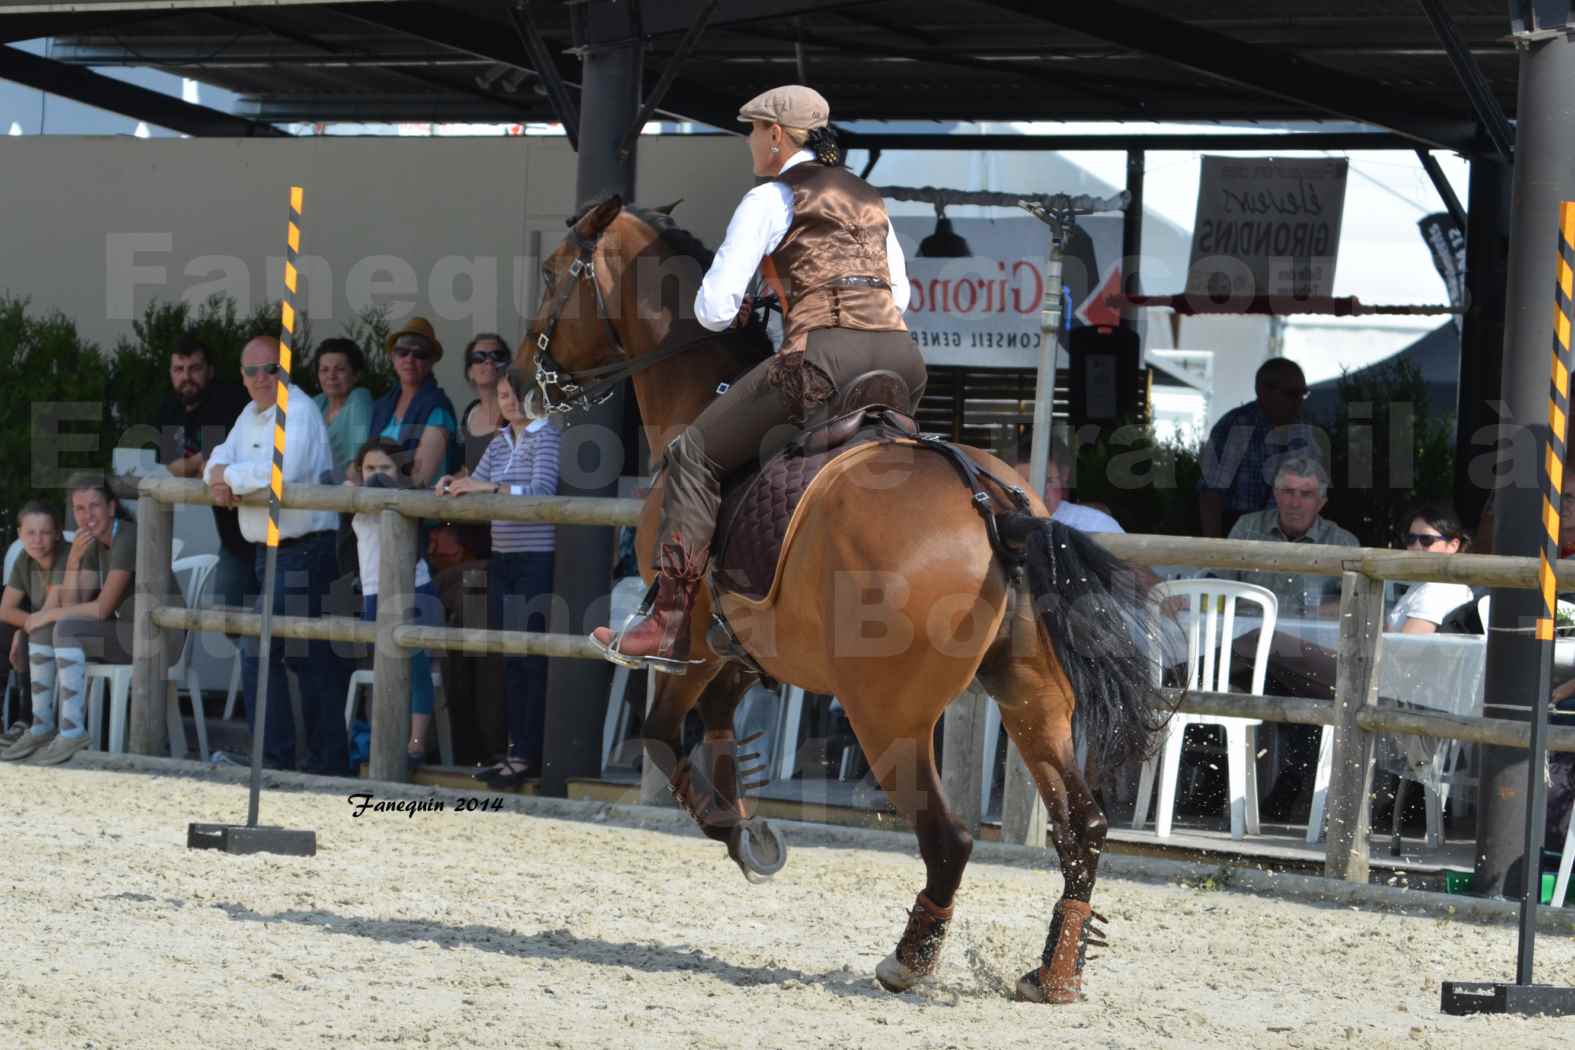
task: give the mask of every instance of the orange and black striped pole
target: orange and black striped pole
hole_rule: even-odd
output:
[[[1557,604],[1555,567],[1558,559],[1563,485],[1567,456],[1566,440],[1570,410],[1572,328],[1575,324],[1575,201],[1563,201],[1559,209],[1554,316],[1548,419],[1550,432],[1545,467],[1546,484],[1542,517],[1545,530],[1538,575],[1542,606],[1535,628],[1539,665],[1539,687],[1532,706],[1523,888],[1517,972],[1517,984],[1532,984],[1536,912],[1540,902],[1542,850],[1547,798],[1546,736],[1548,727]]]
[[[269,504],[260,634],[257,701],[254,715],[248,826],[257,826],[268,697],[273,599],[276,578],[279,530],[285,458],[290,373],[293,359],[292,342],[295,335],[296,317],[293,301],[298,281],[297,261],[301,242],[301,221],[304,195],[303,187],[291,186],[290,192],[284,276],[285,291],[281,307],[281,331]]]

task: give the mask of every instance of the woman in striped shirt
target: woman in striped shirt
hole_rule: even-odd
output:
[[[540,409],[540,396],[532,380],[518,369],[512,369],[497,383],[498,407],[504,422],[469,478],[443,477],[435,487],[440,495],[456,496],[473,492],[527,496],[555,495],[558,486],[560,433]],[[492,522],[489,585],[490,618],[494,626],[506,630],[545,631],[551,604],[555,540],[554,525],[543,523]],[[546,657],[508,657],[505,662],[505,686],[509,749],[503,761],[476,776],[493,787],[513,787],[540,773],[547,673]]]

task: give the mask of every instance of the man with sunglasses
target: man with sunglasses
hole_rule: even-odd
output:
[[[267,490],[271,480],[278,393],[281,383],[289,389],[283,478],[286,484],[314,483],[333,466],[329,437],[319,409],[280,369],[278,340],[258,336],[242,349],[242,378],[252,402],[241,412],[225,441],[210,456],[204,477],[217,506],[236,507],[240,496]],[[307,771],[343,775],[348,769],[348,743],[339,699],[346,694],[350,670],[327,641],[289,641],[271,646],[270,680],[282,688],[286,663],[296,672],[309,740]],[[272,599],[274,613],[320,617],[328,582],[339,576],[335,545],[337,515],[327,511],[281,510],[277,563]],[[295,768],[294,722],[289,703],[271,703],[263,731],[265,764],[271,768]],[[240,529],[247,540],[257,545],[256,573],[259,580],[264,578],[268,513],[265,503],[239,506]],[[259,666],[257,639],[243,642],[243,685],[247,715],[255,733],[255,705]],[[288,695],[279,687],[275,697]]]
[[[1199,496],[1201,532],[1204,537],[1227,537],[1238,518],[1274,506],[1273,482],[1279,463],[1293,454],[1307,455],[1318,451],[1314,429],[1302,420],[1303,403],[1309,390],[1300,366],[1286,358],[1272,358],[1259,367],[1255,377],[1255,400],[1227,412],[1212,429],[1202,455],[1203,476]]]

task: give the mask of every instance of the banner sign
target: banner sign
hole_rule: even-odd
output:
[[[1459,308],[1465,306],[1466,244],[1465,232],[1450,213],[1433,213],[1418,220],[1419,230],[1430,251],[1435,268],[1444,282],[1452,306]]]
[[[1049,244],[1048,228],[1038,220],[1026,215],[1019,219],[951,219],[954,231],[966,241],[971,255],[961,258],[923,258],[918,253],[920,243],[935,230],[934,217],[896,216],[892,222],[904,249],[912,294],[905,320],[927,362],[934,365],[1034,368],[1038,365],[1046,256]],[[1068,325],[1084,323],[1077,313],[1086,306],[1097,317],[1103,317],[1089,300],[1103,275],[1097,269],[1095,245],[1101,233],[1113,233],[1116,247],[1102,254],[1118,267],[1120,222],[1091,215],[1063,250],[1063,332]],[[1059,367],[1067,367],[1063,346]]]
[[[1204,156],[1186,291],[1219,300],[1267,295],[1301,298],[1332,296],[1348,167],[1346,159],[1241,158]]]

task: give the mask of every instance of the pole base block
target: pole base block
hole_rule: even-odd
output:
[[[270,853],[306,857],[316,856],[316,831],[267,826],[232,825],[192,823],[188,825],[188,848],[220,850],[232,854]]]
[[[1575,1016],[1575,988],[1533,984],[1529,985],[1488,982],[1450,981],[1442,984],[1441,1007],[1443,1014],[1458,1016],[1476,1014],[1501,1014],[1525,1016]]]

